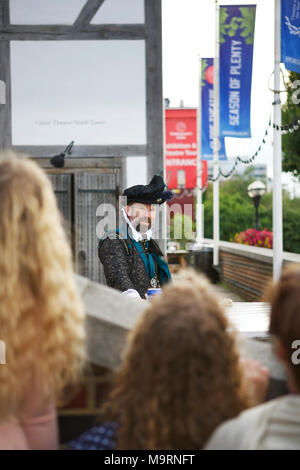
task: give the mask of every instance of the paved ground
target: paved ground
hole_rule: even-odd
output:
[[[222,283],[219,283],[216,285],[217,289],[221,295],[227,298],[229,298],[234,302],[245,302],[245,300],[241,298],[238,294],[232,291],[226,284]],[[172,278],[175,279],[176,279],[176,273],[172,273]]]
[[[245,302],[245,300],[240,297],[239,296],[237,293],[231,291],[229,287],[226,285],[222,283],[218,283],[216,287],[221,295],[225,295],[223,296],[229,298],[234,302]]]

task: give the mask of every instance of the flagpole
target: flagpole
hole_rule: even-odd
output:
[[[197,126],[198,143],[197,150],[198,148],[197,157],[197,176],[196,199],[196,246],[201,245],[203,238],[203,230],[202,207],[202,162],[201,158],[202,150],[202,60],[199,56],[199,101],[198,105]]]
[[[216,25],[214,71],[214,140],[213,163],[213,179],[217,178],[219,170],[219,95],[219,9],[218,0],[215,0],[216,8]],[[215,266],[219,266],[219,241],[220,237],[219,214],[219,180],[213,182],[213,238],[214,242],[213,263]]]
[[[281,0],[275,0],[275,53],[274,76],[274,123],[279,127],[274,127],[273,165],[273,278],[276,282],[280,276],[282,268],[283,252],[283,238],[282,215],[282,184],[281,180],[282,164],[282,153],[281,130],[281,113],[280,90],[280,72],[281,50]]]

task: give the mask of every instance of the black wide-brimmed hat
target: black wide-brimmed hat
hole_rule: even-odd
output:
[[[172,191],[165,189],[166,187],[162,177],[159,175],[155,175],[152,179],[148,185],[136,185],[126,189],[122,195],[127,197],[127,203],[138,202],[145,204],[161,204],[168,200],[172,199],[174,195]]]

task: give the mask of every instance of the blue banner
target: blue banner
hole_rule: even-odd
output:
[[[201,68],[202,70],[201,93],[201,106],[202,104],[201,117],[202,128],[201,137],[201,156],[202,160],[212,160],[213,156],[214,118],[214,105],[213,82],[214,77],[213,64],[213,58],[206,58],[202,60]],[[219,160],[227,160],[224,138],[220,138]]]
[[[300,73],[300,0],[281,0],[281,60],[285,65],[288,70]]]
[[[246,138],[251,137],[250,120],[251,93],[252,73],[253,51],[256,5],[245,5],[243,6],[220,6],[220,136],[224,136]]]

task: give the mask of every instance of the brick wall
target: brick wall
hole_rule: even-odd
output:
[[[223,281],[240,295],[243,299],[251,301],[261,301],[263,296],[264,290],[268,282],[272,277],[273,269],[271,263],[255,258],[251,258],[240,253],[232,253],[221,249],[220,252],[221,276]]]

